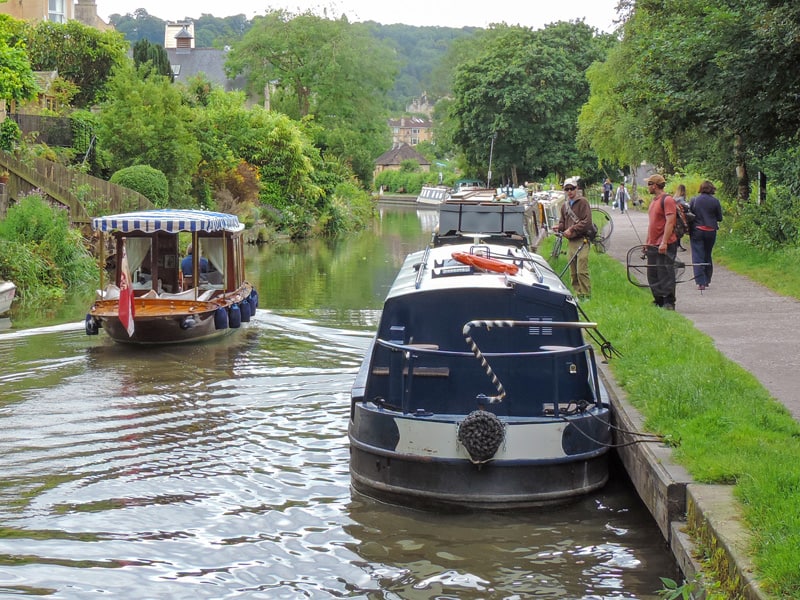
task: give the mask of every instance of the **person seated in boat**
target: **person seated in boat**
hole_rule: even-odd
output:
[[[187,248],[187,255],[181,260],[181,270],[184,276],[185,277],[189,276],[189,277],[193,276],[193,245],[190,243]],[[198,267],[201,274],[209,272],[209,261],[204,257],[200,257]]]
[[[190,243],[187,248],[187,255],[181,260],[181,275],[182,283],[181,288],[184,290],[190,289],[196,285],[193,273],[193,245]],[[199,275],[201,280],[205,279],[209,270],[209,261],[204,257],[199,257],[198,266]]]

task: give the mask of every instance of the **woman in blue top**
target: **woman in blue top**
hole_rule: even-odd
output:
[[[699,187],[699,195],[690,200],[690,209],[695,215],[692,231],[690,237],[694,275],[699,290],[704,291],[709,285],[713,274],[712,251],[714,246],[719,225],[723,218],[720,201],[713,195],[717,189],[710,181],[704,180]]]

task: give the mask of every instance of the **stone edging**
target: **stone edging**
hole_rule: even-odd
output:
[[[653,517],[687,581],[697,578],[702,581],[699,544],[713,565],[727,597],[751,600],[769,600],[770,596],[763,591],[754,577],[753,565],[747,554],[752,536],[742,524],[741,513],[733,494],[733,486],[697,484],[683,467],[673,462],[670,448],[661,443],[643,442],[617,448],[618,455],[640,497]],[[645,432],[643,416],[628,402],[623,390],[617,386],[606,364],[598,364],[599,370],[609,396],[615,426],[614,439],[616,445],[633,442],[641,438],[629,432]]]

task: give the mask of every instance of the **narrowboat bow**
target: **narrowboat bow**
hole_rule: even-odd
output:
[[[526,204],[516,201],[469,202],[449,200],[441,205],[438,228],[429,247],[408,256],[386,298],[378,330],[362,364],[352,390],[349,427],[351,483],[356,491],[381,499],[421,507],[500,509],[558,504],[600,488],[608,479],[607,455],[611,443],[610,416],[607,395],[598,376],[593,347],[584,340],[584,331],[596,325],[579,319],[577,302],[544,258],[529,251]]]
[[[116,342],[139,344],[164,344],[203,340],[221,335],[239,327],[253,315],[258,304],[258,293],[245,279],[242,231],[244,227],[235,215],[205,211],[164,209],[106,216],[93,219],[92,228],[100,234],[101,284],[97,296],[86,317],[86,333],[94,336],[101,328]],[[179,248],[180,235],[190,237],[194,251],[183,269]],[[106,242],[110,242],[112,253],[107,259],[105,255]]]

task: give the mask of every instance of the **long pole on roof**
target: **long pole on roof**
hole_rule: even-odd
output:
[[[487,178],[487,184],[486,182],[487,187],[491,187],[490,184],[492,176],[492,164],[493,150],[494,144],[497,134],[495,133],[492,135],[490,149],[489,164]]]

